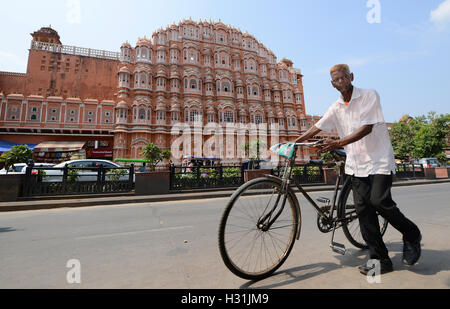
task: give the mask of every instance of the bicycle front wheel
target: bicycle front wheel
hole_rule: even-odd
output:
[[[268,178],[259,178],[250,181],[243,185],[234,193],[225,209],[220,222],[218,239],[221,257],[230,271],[241,278],[253,280],[259,280],[269,276],[285,262],[293,246],[300,222],[300,216],[295,205],[294,198],[289,193],[281,214],[269,229],[261,227],[261,219],[276,207],[273,216],[282,208],[283,195],[278,199],[281,189],[281,185],[279,181]]]

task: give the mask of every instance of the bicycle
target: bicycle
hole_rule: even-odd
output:
[[[280,176],[268,175],[248,181],[237,189],[231,197],[221,217],[218,236],[219,247],[221,256],[225,264],[230,271],[243,279],[258,280],[268,277],[276,271],[287,259],[295,242],[300,237],[301,225],[301,211],[299,202],[292,188],[294,184],[317,212],[317,225],[320,231],[324,233],[332,232],[330,247],[336,253],[345,254],[346,250],[345,246],[334,241],[335,230],[341,227],[347,239],[358,248],[366,250],[367,246],[362,237],[352,195],[351,177],[347,177],[344,172],[346,153],[340,150],[330,151],[336,160],[337,178],[332,199],[321,197],[316,200],[325,205],[321,207],[315,202],[295,179],[290,179],[294,167],[297,150],[299,146],[314,146],[323,141],[319,140],[315,142],[278,144],[270,148],[279,155],[288,158],[285,164],[280,170]],[[380,226],[381,235],[384,235],[388,224],[387,220],[379,216],[382,220]]]

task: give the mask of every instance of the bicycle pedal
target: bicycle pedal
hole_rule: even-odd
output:
[[[344,245],[339,243],[333,242],[331,242],[333,243],[329,246],[333,249],[331,250],[342,255],[345,255],[346,251],[346,249]]]
[[[317,201],[321,203],[325,203],[329,204],[330,202],[331,201],[327,198],[323,197],[320,197],[316,199]]]

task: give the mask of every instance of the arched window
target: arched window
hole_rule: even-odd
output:
[[[252,89],[252,95],[257,96],[259,95],[259,88],[257,86],[253,86]]]
[[[141,57],[144,58],[148,59],[148,49],[144,47],[142,47],[141,50]]]
[[[249,61],[249,66],[251,71],[254,71],[256,67],[255,62],[252,60]]]
[[[251,122],[257,124],[259,124],[263,122],[263,118],[261,114],[259,113],[254,113],[256,114],[251,114],[250,119]]]
[[[190,111],[190,116],[189,120],[192,122],[198,122],[200,121],[199,112],[195,109],[191,110]]]
[[[222,88],[224,92],[231,92],[231,88],[229,83],[227,82],[222,82]]]
[[[227,109],[224,113],[224,122],[233,123],[234,121],[234,116],[232,111],[228,110]]]
[[[140,73],[140,84],[144,87],[146,86],[147,82],[146,74],[144,73]]]
[[[255,117],[255,123],[258,124],[262,123],[262,115],[260,114],[256,114]]]
[[[195,79],[191,79],[190,81],[189,88],[192,89],[197,89],[197,81]]]
[[[140,110],[139,108],[139,118],[140,120],[144,120],[146,117],[146,113],[145,109],[141,108]]]

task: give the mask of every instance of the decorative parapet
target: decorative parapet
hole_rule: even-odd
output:
[[[53,43],[42,42],[33,40],[31,43],[31,50],[42,50],[59,53],[75,55],[90,57],[97,58],[112,60],[119,60],[120,56],[120,52],[114,52],[102,50],[65,45],[61,45]]]
[[[0,75],[12,76],[25,77],[26,75],[26,73],[11,72],[1,71],[0,70]]]

